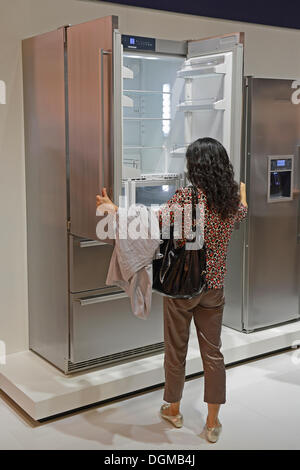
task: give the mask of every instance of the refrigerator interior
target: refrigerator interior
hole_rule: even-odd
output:
[[[234,131],[232,124],[233,51],[190,57],[128,51],[123,52],[123,181],[143,180],[131,186],[132,202],[159,204],[166,201],[184,181],[186,165],[185,156],[187,146],[200,137],[212,137],[222,142],[230,154],[232,149],[232,135]],[[150,183],[142,185],[145,180],[155,182],[152,187]],[[163,181],[167,178],[172,178],[171,182]]]
[[[123,78],[123,179],[130,175],[138,177],[142,175],[158,175],[172,173],[182,173],[184,169],[182,159],[176,162],[172,161],[170,154],[174,147],[184,143],[184,125],[183,114],[177,109],[177,105],[183,95],[184,89],[184,81],[176,76],[183,63],[183,58],[178,57],[144,54],[124,53],[123,60],[124,67]]]

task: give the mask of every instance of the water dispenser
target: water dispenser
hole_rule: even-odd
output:
[[[268,171],[268,203],[276,202],[291,201],[293,198],[293,182],[294,160],[294,156],[291,155],[287,156],[269,156]]]

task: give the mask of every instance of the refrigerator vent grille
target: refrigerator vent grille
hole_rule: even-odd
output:
[[[159,343],[153,344],[146,346],[125,351],[114,354],[109,355],[96,358],[85,361],[74,363],[68,360],[68,372],[70,372],[89,368],[96,367],[102,365],[133,358],[139,356],[153,353],[160,352],[164,350],[164,341]]]

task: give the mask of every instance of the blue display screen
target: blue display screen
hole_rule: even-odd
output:
[[[277,167],[281,167],[286,165],[286,160],[277,160]]]
[[[138,36],[122,35],[122,43],[124,47],[124,49],[144,50],[155,51],[155,39],[153,38],[147,38]]]

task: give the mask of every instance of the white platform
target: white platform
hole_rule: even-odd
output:
[[[34,419],[38,420],[88,405],[117,397],[129,393],[160,384],[164,383],[163,354],[156,355],[126,362],[121,364],[99,368],[67,376],[31,351],[25,351],[19,353],[8,355],[5,365],[0,365],[0,388],[25,411]],[[298,344],[300,345],[300,321],[249,334],[241,333],[223,326],[222,341],[224,358],[227,365]],[[186,370],[187,375],[203,372],[195,330],[192,329],[187,359]]]

